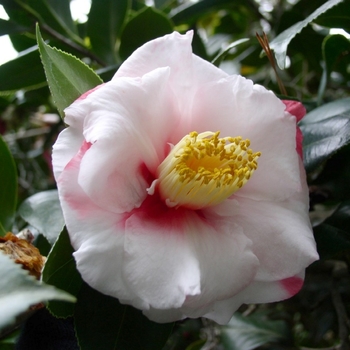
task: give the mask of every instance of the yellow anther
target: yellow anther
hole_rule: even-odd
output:
[[[242,140],[241,136],[219,138],[220,131],[199,133],[193,131],[187,135],[175,145],[167,157],[159,166],[157,172],[157,182],[160,195],[167,204],[172,207],[178,207],[182,206],[193,209],[199,209],[220,203],[242,187],[250,178],[257,168],[257,159],[261,156],[260,152],[255,153],[249,148],[250,144],[250,139]]]

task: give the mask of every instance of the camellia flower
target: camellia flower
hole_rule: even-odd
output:
[[[59,136],[53,150],[53,163],[60,199],[78,268],[84,280],[95,289],[142,310],[147,317],[158,322],[167,322],[184,318],[203,316],[225,324],[242,303],[262,303],[282,300],[297,293],[303,284],[305,267],[318,258],[308,216],[308,193],[303,166],[300,157],[300,135],[296,127],[296,119],[303,117],[304,109],[299,102],[281,102],[273,93],[238,75],[231,76],[193,54],[191,48],[192,32],[182,35],[175,32],[147,43],[132,54],[119,69],[111,81],[86,93],[65,110],[68,127]]]

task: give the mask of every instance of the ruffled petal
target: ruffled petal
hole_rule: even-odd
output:
[[[121,66],[116,73],[112,80],[117,80],[122,77],[139,77],[161,67],[168,67],[170,71],[169,83],[173,92],[176,97],[177,108],[179,112],[177,116],[180,129],[176,130],[169,141],[174,144],[178,142],[184,135],[193,130],[188,130],[188,122],[191,118],[191,109],[193,96],[199,87],[208,82],[215,80],[216,81],[228,75],[213,65],[197,56],[193,55],[191,43],[193,35],[193,31],[189,31],[184,36],[176,32],[151,41],[138,48]]]
[[[101,88],[93,92],[81,100],[76,101],[72,106],[66,109],[66,119],[68,123],[84,117],[83,130],[84,139],[92,145],[82,160],[78,180],[81,187],[95,203],[107,210],[118,213],[127,212],[140,205],[147,195],[146,189],[150,184],[145,172],[154,173],[161,160],[165,157],[167,149],[167,141],[177,122],[175,117],[176,111],[171,90],[168,88],[169,68],[160,68],[140,78],[121,78],[106,84]]]
[[[285,105],[271,92],[258,85],[254,85],[251,81],[238,76],[232,76],[216,82],[203,85],[197,92],[193,102],[191,127],[189,128],[198,132],[211,131],[221,131],[220,137],[231,136],[240,136],[244,139],[248,138],[251,142],[251,147],[254,152],[261,152],[262,154],[258,161],[258,168],[245,186],[236,194],[258,200],[284,200],[301,189],[299,177],[298,156],[295,150],[296,125],[295,118],[285,112]]]
[[[201,287],[202,291],[200,295],[188,297],[184,305],[184,310],[189,317],[199,317],[204,313],[200,310],[202,307],[207,308],[216,300],[222,300],[236,294],[243,289],[254,279],[259,266],[259,262],[253,251],[252,243],[243,232],[242,228],[238,225],[232,219],[219,217],[206,217],[203,212],[205,227],[193,227],[189,226],[190,231],[201,233],[196,235],[191,235],[192,243],[196,250],[201,270]],[[207,225],[211,229],[204,229]]]
[[[126,228],[124,270],[124,276],[128,283],[129,288],[136,291],[137,295],[151,306],[146,315],[151,315],[153,309],[172,309],[181,308],[181,312],[187,316],[196,317],[201,316],[200,308],[209,308],[214,300],[224,299],[237,293],[246,287],[254,278],[259,262],[251,250],[251,242],[242,234],[242,230],[236,225],[228,220],[218,217],[216,221],[209,221],[197,212],[180,208],[176,210],[167,208],[162,202],[150,196],[140,209],[134,211],[126,221]],[[157,320],[158,310],[151,318]]]
[[[84,144],[78,153],[67,165],[58,179],[58,186],[60,199],[63,212],[70,237],[71,243],[75,250],[74,256],[77,263],[77,267],[83,278],[87,283],[105,294],[132,299],[133,295],[132,290],[128,289],[123,280],[120,267],[123,263],[124,240],[123,231],[124,217],[103,210],[94,204],[81,188],[77,182],[81,159],[89,148],[89,144]]]
[[[138,297],[142,299],[146,304],[159,309],[179,308],[184,302],[187,296],[201,293],[200,280],[200,271],[198,262],[191,248],[188,244],[183,232],[183,220],[186,215],[184,211],[180,211],[169,216],[169,222],[163,219],[155,221],[147,219],[142,212],[133,214],[126,222],[125,249],[125,256],[123,268],[124,277],[127,282],[129,287],[137,293]]]
[[[78,269],[86,282],[94,288],[142,310],[149,318],[158,322],[167,322],[188,317],[204,316],[224,324],[242,303],[277,301],[293,295],[302,285],[304,268],[318,258],[308,216],[308,192],[303,168],[296,150],[296,119],[301,117],[301,107],[295,104],[284,104],[266,89],[238,76],[230,76],[191,53],[192,32],[183,36],[176,33],[151,41],[140,48],[121,66],[112,81],[88,92],[66,109],[66,122],[69,126],[59,137],[54,149],[53,159],[60,198]],[[186,134],[192,131],[202,132],[221,130],[221,137],[239,135],[250,139],[253,152],[262,152],[257,170],[245,186],[219,205],[201,210],[167,208],[156,193],[148,195],[147,190],[155,176],[157,168],[167,155],[171,143],[175,144]]]
[[[253,244],[253,251],[259,260],[260,264],[255,280],[260,281],[274,281],[281,280],[296,275],[314,261],[318,259],[314,238],[308,215],[308,194],[305,190],[296,194],[288,200],[281,202],[276,202],[256,201],[246,198],[236,196],[234,200],[230,199],[216,207],[208,209],[225,216],[229,215],[233,217],[236,223],[242,227],[244,234],[252,240]],[[306,182],[302,181],[305,188]]]
[[[84,138],[82,134],[82,129],[78,128],[67,128],[60,133],[53,147],[52,160],[54,175],[57,180],[66,166],[77,153],[84,142]]]
[[[302,288],[305,273],[304,270],[297,275],[280,281],[270,282],[253,282],[244,290],[233,297],[225,300],[215,302],[211,310],[202,316],[211,319],[220,324],[227,324],[236,310],[243,304],[267,303],[280,301],[289,298],[297,293]]]

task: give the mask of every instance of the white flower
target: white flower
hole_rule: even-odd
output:
[[[204,316],[225,324],[242,303],[263,303],[285,299],[295,294],[302,286],[305,267],[318,258],[308,216],[308,193],[303,166],[296,149],[296,118],[286,111],[286,106],[271,92],[237,75],[231,76],[191,53],[192,32],[183,35],[173,33],[145,44],[126,60],[111,81],[85,94],[66,109],[66,122],[69,126],[60,135],[54,147],[53,162],[61,203],[79,271],[86,282],[95,289],[142,310],[151,320],[167,322],[184,318]],[[302,110],[302,106],[296,102],[293,107],[297,115]]]

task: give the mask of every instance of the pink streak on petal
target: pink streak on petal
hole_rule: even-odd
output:
[[[77,154],[72,158],[70,162],[66,165],[65,170],[67,170],[81,166],[80,165],[80,163],[83,157],[92,144],[89,142],[84,141]]]
[[[78,100],[82,100],[84,99],[93,92],[95,91],[104,85],[106,83],[103,83],[101,84],[90,90],[89,90],[81,95],[77,100],[78,102]]]
[[[283,280],[280,281],[281,284],[285,290],[289,293],[289,297],[293,296],[294,295],[299,292],[303,285],[304,280],[300,278],[295,276],[293,277],[287,278]]]
[[[288,112],[296,117],[298,123],[305,115],[306,113],[306,111],[305,107],[301,103],[297,101],[287,100],[282,100],[282,101],[285,105]]]
[[[71,160],[66,166],[58,181],[62,188],[68,188],[63,194],[64,200],[72,210],[73,210],[82,218],[87,216],[97,208],[91,203],[89,198],[78,188],[79,186],[77,183],[75,189],[69,190],[72,186],[71,182],[67,184],[68,180],[70,182],[72,177],[74,178],[75,176],[71,174],[79,171],[81,161],[85,154],[89,149],[92,145],[91,143],[84,141],[81,147],[76,155]]]
[[[169,208],[160,197],[157,190],[154,195],[148,195],[139,208],[136,208],[129,213],[125,213],[123,221],[125,223],[130,216],[137,215],[140,219],[140,220],[148,223],[149,226],[152,222],[156,228],[157,226],[157,231],[164,233],[170,232],[182,235],[184,233],[187,226],[186,220],[190,217],[192,217],[194,221],[199,219],[207,224],[209,224],[200,210],[196,211],[183,208]]]
[[[147,167],[145,163],[141,163],[138,169],[138,174],[144,178],[149,185],[153,184],[152,183],[155,179],[154,174],[151,173]]]

